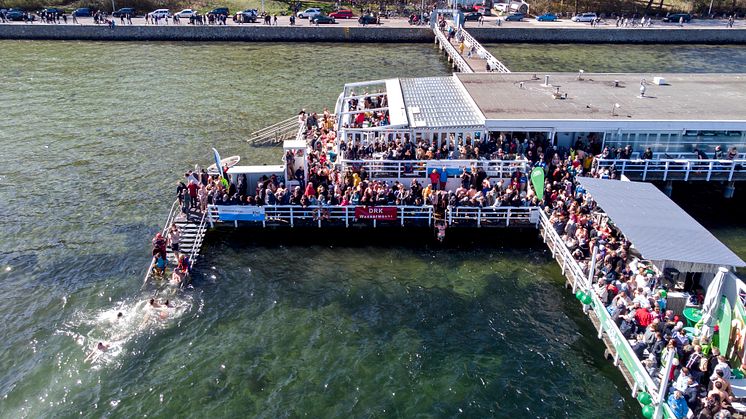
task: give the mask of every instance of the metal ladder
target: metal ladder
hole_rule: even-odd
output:
[[[293,116],[284,120],[259,130],[249,135],[247,142],[253,145],[269,145],[281,143],[283,140],[294,139],[299,127],[297,116]]]
[[[201,213],[190,212],[188,215],[182,213],[177,199],[172,205],[166,222],[161,232],[164,237],[167,237],[168,231],[173,223],[178,226],[181,232],[179,247],[180,253],[189,254],[190,267],[194,267],[207,231],[208,211]],[[169,245],[167,249],[168,268],[173,269],[178,262]],[[143,285],[143,289],[153,275],[154,262],[151,258],[150,264],[144,278]]]

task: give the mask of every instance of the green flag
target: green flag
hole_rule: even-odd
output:
[[[543,200],[544,192],[544,179],[545,177],[543,168],[539,167],[536,167],[531,171],[530,176],[531,182],[533,186],[536,195],[539,200]]]

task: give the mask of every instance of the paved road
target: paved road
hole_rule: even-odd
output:
[[[530,19],[520,22],[511,22],[501,21],[501,28],[545,28],[549,27],[568,28],[581,28],[592,30],[617,29],[613,20],[608,21],[608,23],[593,27],[588,23],[573,22],[568,19],[552,22],[538,22],[534,19]],[[684,25],[683,29],[716,28],[725,28],[727,20],[696,20],[691,23]],[[465,29],[482,27],[487,28],[498,28],[496,16],[485,17],[483,24],[473,21],[466,22]],[[382,19],[381,27],[411,27],[406,18]],[[361,26],[356,19],[339,19],[335,25],[320,25],[323,26],[331,26],[354,27]],[[654,20],[652,28],[656,29],[665,28],[681,30],[678,24],[665,23]],[[229,19],[226,25],[231,26],[264,26],[263,23],[256,23],[238,24]],[[278,26],[290,26],[289,16],[278,16]],[[307,19],[296,19],[296,26],[304,27],[315,26]],[[92,18],[78,18],[79,24],[88,25],[94,25]],[[132,25],[146,26],[144,18],[133,18]],[[746,21],[735,21],[735,28],[746,29]],[[24,25],[29,23],[19,22],[11,22],[10,25]],[[181,26],[188,25],[188,19],[182,19]],[[72,25],[72,18],[68,16],[68,25]],[[37,21],[33,25],[45,24]],[[118,18],[115,23],[121,24]],[[174,25],[170,21],[168,25]],[[376,27],[380,25],[368,25]]]

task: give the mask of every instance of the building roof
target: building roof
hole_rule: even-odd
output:
[[[464,127],[481,126],[485,123],[482,114],[464,89],[454,77],[426,77],[424,78],[409,78],[399,79],[409,120],[409,127],[414,128],[425,127],[429,128],[452,127]]]
[[[683,272],[717,272],[718,267],[744,267],[746,263],[652,184],[640,182],[631,182],[590,178],[578,178],[580,184],[616,225],[644,258],[654,261],[659,268],[673,267]]]
[[[746,74],[615,74],[583,73],[579,79],[579,73],[460,73],[456,75],[487,120],[515,119],[568,120],[610,120],[627,121],[631,120],[696,121],[746,121]],[[640,98],[640,84],[644,78],[646,86],[645,98]],[[654,77],[664,77],[666,85],[654,85]],[[568,94],[566,99],[556,99],[552,96],[559,89],[560,95]],[[544,86],[545,75],[549,75],[549,86]]]

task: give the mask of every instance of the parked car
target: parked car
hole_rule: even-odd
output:
[[[480,13],[484,16],[491,16],[492,14],[491,10],[490,8],[480,4],[474,6],[474,11]]]
[[[5,16],[7,20],[14,21],[23,21],[26,16],[26,12],[22,9],[15,8],[11,8],[11,9],[7,11]],[[36,19],[35,15],[29,14],[28,18],[32,21]]]
[[[207,14],[211,14],[216,16],[221,15],[222,15],[227,17],[229,14],[229,9],[225,7],[219,7],[212,10]]]
[[[525,15],[521,13],[515,13],[508,15],[505,19],[505,21],[522,21],[523,18],[525,18]]]
[[[544,22],[545,21],[549,22],[553,22],[558,20],[558,18],[555,14],[551,13],[547,13],[536,17],[536,20],[540,22]]]
[[[686,13],[677,13],[673,14],[669,14],[661,20],[664,22],[679,23],[679,21],[683,18],[684,23],[687,23],[691,21],[692,17],[690,14]]]
[[[171,12],[167,9],[158,9],[154,11],[149,13],[150,18],[156,18],[156,17],[160,19],[165,18],[170,18],[171,16]]]
[[[136,13],[134,8],[121,8],[113,12],[112,15],[114,17],[121,17],[129,15],[135,17]]]
[[[347,9],[341,9],[329,14],[329,16],[335,19],[348,19],[355,18],[355,17],[352,11]]]
[[[473,12],[469,13],[466,13],[464,17],[465,21],[477,21],[481,18],[482,14],[477,12]]]
[[[78,17],[88,17],[92,16],[92,14],[90,8],[78,8],[72,12],[72,15]]]
[[[297,14],[297,17],[302,19],[307,18],[312,18],[322,13],[320,8],[309,8]]]
[[[525,15],[528,14],[529,4],[521,0],[508,0],[510,1],[497,3],[494,6],[495,9],[504,13],[511,13],[515,12],[522,13]]]
[[[378,18],[376,16],[367,14],[369,15],[365,15],[361,16],[358,20],[358,23],[365,25],[370,24],[379,24]]]
[[[193,17],[197,15],[196,11],[192,9],[183,9],[183,10],[174,14],[177,17],[181,19],[182,18],[189,19],[187,18]]]
[[[594,13],[583,13],[572,17],[570,21],[577,22],[590,22],[594,21],[599,17]]]
[[[42,11],[44,12],[48,15],[57,15],[62,16],[60,15],[64,14],[64,10],[57,8],[46,8]]]
[[[247,9],[236,13],[233,17],[233,22],[244,23],[254,23],[257,21],[258,13],[257,9]]]
[[[311,18],[311,22],[318,24],[335,24],[336,22],[334,18],[324,14],[320,14]]]

